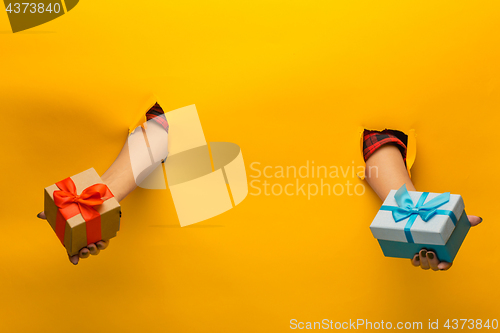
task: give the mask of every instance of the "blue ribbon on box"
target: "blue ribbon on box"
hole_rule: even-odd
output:
[[[414,243],[410,230],[416,219],[419,215],[426,223],[436,215],[446,215],[450,217],[454,225],[456,225],[457,221],[456,217],[452,211],[446,210],[440,210],[437,208],[450,201],[450,192],[448,192],[441,194],[435,198],[424,204],[429,192],[423,192],[415,206],[407,190],[406,185],[403,185],[396,193],[394,197],[398,206],[387,206],[383,205],[379,210],[391,211],[394,219],[396,223],[409,218],[404,228],[405,235],[407,239],[408,243]]]

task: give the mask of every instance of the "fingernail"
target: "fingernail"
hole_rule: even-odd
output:
[[[87,255],[88,253],[88,251],[82,251],[82,255]]]
[[[480,218],[480,222],[479,222],[480,224],[483,220],[483,218],[482,217],[478,217]]]
[[[427,252],[426,251],[422,251],[421,255],[424,257],[426,257]]]
[[[432,260],[433,258],[434,260],[434,256],[433,253],[429,253],[431,252],[427,253],[427,257]]]
[[[97,244],[97,248],[99,249],[103,249],[103,245],[101,244]]]
[[[421,260],[420,259],[418,255],[415,257],[416,262],[417,261]]]
[[[41,212],[37,214],[37,217],[41,219]]]

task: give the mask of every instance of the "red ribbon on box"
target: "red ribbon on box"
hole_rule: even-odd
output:
[[[54,202],[58,208],[56,220],[56,234],[64,246],[64,238],[66,223],[67,220],[81,213],[86,225],[87,245],[101,240],[101,216],[94,207],[100,205],[106,200],[114,196],[105,184],[95,184],[84,189],[80,195],[77,194],[75,184],[70,177],[54,184],[61,190],[53,192]]]

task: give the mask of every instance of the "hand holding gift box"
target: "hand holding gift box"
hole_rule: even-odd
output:
[[[67,250],[70,262],[77,266],[79,260],[97,254],[108,246],[110,238],[114,237],[119,228],[119,219],[121,215],[119,202],[135,189],[137,185],[131,163],[129,147],[125,144],[114,162],[102,176],[102,181],[93,169],[59,182],[46,189],[45,198],[45,211],[36,215],[41,219],[47,219],[60,240]],[[147,119],[153,128],[160,126],[167,135],[156,135],[155,147],[167,148],[169,125],[160,106],[156,103],[150,105],[149,111],[129,130],[132,131],[138,126],[146,128],[146,124],[142,123]],[[140,165],[146,169],[151,169],[146,162]],[[142,176],[147,177],[147,170],[140,170]],[[108,187],[113,188],[113,194]],[[166,156],[167,152],[161,157]]]
[[[407,191],[405,184],[398,191],[391,190],[384,203],[370,226],[373,236],[377,238],[385,256],[401,258],[412,258],[423,248],[435,252],[441,261],[452,262],[458,251],[470,228],[470,224],[464,209],[464,203],[461,196],[448,193],[441,194],[425,192]]]
[[[45,214],[49,223],[59,239],[66,249],[69,256],[77,255],[81,249],[90,244],[115,237],[120,225],[120,205],[106,185],[102,181],[95,170],[92,168],[45,188]]]
[[[385,133],[375,131],[362,131],[363,154],[366,164],[366,180],[383,202],[390,195],[392,190],[400,188],[404,183],[411,192],[416,190],[410,178],[408,169],[414,161],[415,155],[415,136],[413,132],[413,144],[410,144],[410,138],[404,139],[405,133],[394,134],[392,130]],[[461,232],[466,234],[465,229],[479,225],[483,220],[480,216],[468,215],[455,211],[456,225],[450,228],[450,220],[440,237],[442,243],[430,244],[425,239],[422,244],[408,243],[407,235],[411,236],[414,242],[417,242],[413,230],[417,235],[421,230],[416,230],[417,226],[413,226],[406,234],[401,229],[397,239],[385,239],[381,238],[380,242],[385,254],[392,257],[394,252],[400,252],[394,257],[410,257],[412,265],[423,269],[446,270],[450,268],[453,262],[444,260],[455,256],[450,254],[454,251],[458,251],[458,247],[452,250],[452,246]],[[399,229],[406,218],[405,214],[414,215],[417,214],[409,214],[409,210],[419,210],[419,217],[412,217],[416,219],[424,217],[428,223],[433,221],[436,217],[432,216],[430,221],[425,211],[431,204],[426,205],[432,198],[426,198],[425,202],[418,204],[420,196],[414,198],[410,192],[411,201],[405,212],[401,215],[392,216],[392,225],[398,219]],[[438,246],[443,246],[443,240],[448,240],[447,245],[448,256],[440,257],[433,250]],[[407,253],[408,249],[414,249],[413,257]],[[388,230],[388,234],[394,235],[395,230]],[[404,199],[400,208],[405,209]],[[455,197],[451,195],[449,200],[453,201]],[[398,251],[393,248],[398,245]],[[425,204],[426,207],[416,206]],[[443,210],[443,206],[436,209]],[[408,156],[406,150],[408,147]],[[428,249],[423,246],[428,246]]]

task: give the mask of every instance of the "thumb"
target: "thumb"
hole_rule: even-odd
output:
[[[43,219],[45,220],[46,218],[46,216],[44,212],[43,211],[41,212],[37,215],[38,218]]]
[[[469,215],[467,216],[472,227],[476,226],[482,222],[484,220],[480,217],[472,215]]]

